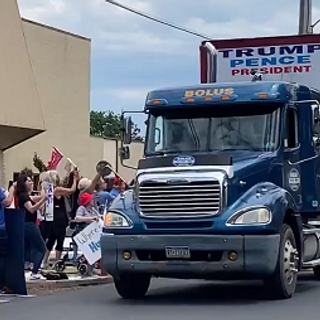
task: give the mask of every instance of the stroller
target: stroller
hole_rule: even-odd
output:
[[[54,265],[53,264],[53,269],[57,272],[63,272],[67,266],[67,262],[71,262],[73,265],[75,264],[79,273],[83,276],[87,276],[91,272],[92,268],[82,253],[79,257],[74,256],[74,257],[70,259],[69,254],[71,253],[74,255],[77,251],[77,245],[74,239],[75,236],[79,233],[87,226],[86,223],[78,223],[74,221],[70,221],[69,226],[69,230],[72,232],[71,237],[72,240],[67,249],[65,254],[62,259],[56,261]]]
[[[67,262],[71,262],[72,265],[76,264],[77,269],[79,273],[83,276],[88,276],[92,270],[92,266],[88,262],[84,255],[82,254],[78,257],[76,257],[77,248],[78,248],[76,243],[74,239],[75,236],[87,227],[87,223],[80,223],[70,220],[68,229],[71,233],[71,237],[72,241],[69,245],[63,258],[55,262],[53,269],[58,272],[62,272],[66,269]],[[98,209],[94,208],[92,209],[97,217],[102,217],[101,211],[105,211],[105,207],[98,204],[96,204]],[[69,255],[72,252],[74,256],[70,260]]]

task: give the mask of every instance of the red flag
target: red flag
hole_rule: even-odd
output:
[[[51,155],[51,159],[48,163],[47,168],[49,170],[56,170],[58,165],[59,165],[60,161],[62,160],[64,156],[59,150],[54,147],[52,149]]]

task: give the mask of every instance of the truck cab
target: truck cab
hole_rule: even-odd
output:
[[[320,213],[320,159],[319,92],[306,86],[283,81],[249,81],[230,83],[214,83],[152,91],[147,95],[144,112],[148,115],[144,157],[138,164],[134,186],[116,199],[105,216],[105,223],[101,240],[102,259],[105,268],[114,278],[117,291],[124,298],[135,298],[144,296],[147,292],[151,277],[161,277],[187,279],[262,279],[268,293],[279,299],[290,298],[295,290],[298,272],[304,268],[313,268],[316,279],[320,279],[320,260],[319,231],[314,224]],[[129,144],[131,140],[131,119],[126,117],[121,155],[123,160],[130,157]]]

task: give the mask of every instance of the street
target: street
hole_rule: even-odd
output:
[[[18,299],[9,303],[0,304],[1,320],[23,319],[42,320],[66,319],[70,320],[89,319],[121,319],[144,320],[155,319],[196,320],[213,318],[220,319],[263,319],[300,320],[307,317],[314,318],[319,316],[320,282],[314,281],[312,275],[310,274],[301,276],[296,294],[292,299],[283,301],[271,301],[262,296],[260,283],[234,282],[185,281],[160,279],[154,279],[146,300],[130,302],[120,299],[114,289],[113,284],[103,286],[86,288],[78,290],[58,293],[27,299]]]

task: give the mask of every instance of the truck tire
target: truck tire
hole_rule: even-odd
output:
[[[143,298],[146,294],[149,288],[150,282],[150,278],[152,278],[148,275],[144,275],[128,274],[126,275],[121,275],[120,279],[115,280],[115,287],[118,293],[122,298],[127,299],[139,299]]]
[[[314,275],[317,281],[318,279],[320,282],[320,266],[317,266],[313,268]]]
[[[280,232],[280,238],[279,253],[276,268],[273,274],[269,278],[264,279],[264,283],[266,287],[271,298],[276,299],[288,299],[292,297],[295,291],[297,281],[298,269],[298,252],[294,234],[290,226],[286,224],[282,224]]]

